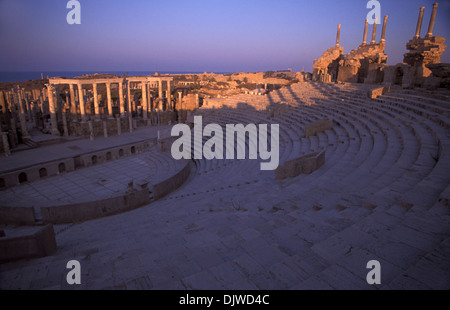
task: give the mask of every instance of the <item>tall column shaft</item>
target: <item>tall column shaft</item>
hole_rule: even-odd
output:
[[[42,92],[44,100],[47,100],[47,91],[44,87],[42,90]]]
[[[33,117],[33,114],[31,109],[31,105],[27,94],[25,94],[25,102],[27,110],[29,120],[31,121]]]
[[[18,99],[19,111],[20,111],[19,118],[21,126],[22,136],[24,137],[29,136],[27,128],[26,116],[25,113],[26,113],[22,97],[22,94],[20,89],[17,89],[17,95]]]
[[[420,9],[419,16],[416,29],[415,37],[416,39],[420,38],[420,34],[423,20],[424,12],[425,7],[421,7]]]
[[[93,87],[94,105],[94,110],[95,116],[98,120],[100,117],[99,104],[98,100],[98,96],[97,83],[93,83]]]
[[[74,87],[73,84],[69,84],[70,102],[71,106],[70,110],[73,115],[75,115],[77,114],[77,110],[76,106],[75,97]]]
[[[163,93],[162,84],[162,80],[157,81],[159,82],[158,86],[159,94],[159,99],[158,97],[159,101],[158,110],[162,110],[163,108]]]
[[[60,135],[57,125],[56,108],[53,96],[53,86],[51,85],[47,85],[48,95],[49,107],[51,126],[51,134],[54,135]]]
[[[167,108],[168,110],[172,110],[171,92],[171,81],[169,80],[167,80]]]
[[[341,24],[338,24],[338,27],[336,41],[336,45],[334,46],[339,47],[340,36]]]
[[[113,118],[112,106],[111,91],[111,85],[110,83],[106,83],[107,97],[108,114],[108,118]]]
[[[81,118],[81,122],[86,122],[86,113],[84,99],[82,88],[82,84],[80,83],[77,84],[78,88],[78,97],[79,101]]]
[[[436,17],[438,5],[438,3],[434,3],[433,5],[433,9],[429,25],[428,31],[426,37],[432,37],[433,35],[433,30]]]
[[[129,129],[130,132],[133,132],[132,113],[131,93],[130,88],[130,83],[128,80],[126,84],[127,90],[127,97],[128,111]]]
[[[150,84],[148,82],[147,84],[147,95],[148,93],[147,100],[147,111],[151,111],[152,101],[152,97]]]
[[[366,45],[367,43],[367,39],[368,25],[368,21],[366,18],[365,22],[365,26],[364,30],[363,39],[362,45]]]
[[[370,44],[375,44],[376,42],[376,38],[377,24],[377,20],[375,17],[373,27],[372,40]]]
[[[387,15],[385,16],[384,17],[382,32],[381,38],[380,42],[385,42],[386,29],[388,17]]]
[[[182,92],[178,92],[178,103],[177,110],[181,110],[182,108]]]
[[[144,82],[141,83],[142,95],[142,103],[143,119],[146,120],[147,120],[147,84]]]
[[[125,113],[124,95],[123,92],[123,82],[119,82],[119,100],[120,110],[120,114],[122,117]]]

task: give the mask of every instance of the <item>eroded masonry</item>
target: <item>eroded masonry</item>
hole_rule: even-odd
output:
[[[434,3],[428,29],[426,36],[421,39],[420,35],[425,7],[421,7],[414,37],[405,45],[409,52],[405,54],[403,62],[395,65],[387,65],[388,55],[385,54],[386,40],[386,31],[388,16],[384,16],[380,42],[376,43],[377,29],[377,23],[373,24],[371,41],[367,44],[368,20],[365,21],[363,40],[360,46],[347,54],[343,54],[343,47],[339,46],[340,30],[339,24],[336,45],[324,52],[321,58],[314,61],[314,67],[313,80],[325,82],[344,82],[374,84],[382,84],[386,86],[399,85],[405,88],[424,87],[428,89],[433,89],[450,85],[450,65],[440,63],[440,59],[446,47],[445,38],[433,35],[433,31],[438,7],[438,3]]]

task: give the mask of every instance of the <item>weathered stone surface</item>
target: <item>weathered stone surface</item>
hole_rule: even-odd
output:
[[[18,207],[0,206],[0,224],[9,224],[30,225],[34,225],[36,221],[35,218],[33,207]]]
[[[449,78],[450,76],[450,64],[446,63],[435,63],[431,64],[432,63],[426,65],[426,67],[432,71],[432,73],[435,77],[444,78]]]
[[[305,125],[304,128],[306,138],[307,137],[313,136],[320,132],[331,129],[332,127],[332,120],[326,119],[322,119]]]
[[[381,82],[382,77],[377,79],[376,75],[367,80],[370,72],[375,71],[375,72],[387,62],[387,56],[384,52],[385,48],[385,42],[377,44],[360,45],[357,49],[353,50],[348,54],[341,57],[339,61],[339,65],[337,77],[337,82],[354,82],[352,83],[361,82],[372,83]]]
[[[189,175],[190,171],[190,166],[188,162],[185,167],[175,175],[170,178],[152,186],[152,191],[154,199],[158,199],[162,197],[171,192],[179,187],[185,182]]]
[[[48,224],[34,233],[21,236],[0,238],[0,261],[5,262],[19,259],[48,256],[56,250],[56,241],[52,224]]]
[[[382,95],[389,92],[390,91],[390,87],[380,87],[378,88],[372,89],[368,91],[368,96],[370,99],[374,99],[377,98]]]
[[[323,151],[321,152],[317,152],[291,160],[286,162],[275,170],[275,179],[284,179],[297,176],[300,174],[310,174],[321,167],[325,162],[325,152]]]
[[[313,80],[319,80],[324,79],[325,82],[331,81],[333,78],[331,75],[336,73],[336,69],[338,64],[338,62],[343,53],[344,47],[334,46],[323,53],[319,59],[314,60],[313,69]],[[329,79],[326,75],[330,75]],[[333,77],[336,78],[336,76]]]
[[[140,189],[132,192],[128,192],[120,196],[94,201],[83,202],[70,205],[65,205],[41,207],[41,211],[44,223],[55,223],[53,224],[79,222],[119,213],[137,208],[150,202],[148,189]]]
[[[406,46],[409,52],[404,55],[404,60],[403,62],[413,66],[425,64],[435,64],[440,63],[440,59],[446,48],[445,42],[445,38],[436,36],[431,37],[423,38],[414,38],[408,42]]]

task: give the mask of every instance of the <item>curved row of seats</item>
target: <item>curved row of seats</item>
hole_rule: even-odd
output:
[[[170,153],[162,153],[154,151],[150,151],[133,156],[93,166],[88,169],[75,170],[56,177],[51,177],[38,181],[2,191],[1,194],[3,206],[26,206],[30,204],[37,206],[46,206],[88,201],[100,199],[124,193],[130,180],[138,182],[143,181],[148,181],[150,186],[159,183],[183,168],[184,164],[182,161],[176,161],[172,158]]]
[[[445,96],[425,96],[409,91],[396,90],[375,100],[367,98],[367,90],[374,86],[345,84],[298,83],[281,89],[264,96],[253,96],[249,95],[226,99],[225,104],[231,108],[200,111],[204,117],[204,123],[217,123],[221,125],[229,123],[280,123],[280,162],[322,149],[326,151],[326,161],[323,167],[309,176],[303,175],[274,184],[290,194],[285,198],[295,200],[321,211],[335,213],[338,202],[344,200],[349,208],[367,203],[376,207],[377,211],[395,208],[400,204],[426,210],[434,206],[440,194],[447,189],[450,181],[444,171],[450,171],[448,156],[450,147],[449,138],[448,102]],[[194,190],[203,184],[241,183],[246,179],[258,178],[262,175],[251,161],[234,161],[234,165],[221,166],[221,160],[211,164],[221,170],[205,179],[202,175],[191,183],[187,191]],[[333,129],[305,139],[303,129],[305,124],[324,118],[333,119]],[[262,111],[261,106],[288,104],[283,114],[269,119]],[[365,217],[372,213],[372,208],[363,212],[355,212],[356,219],[360,215]],[[428,195],[424,189],[434,187]],[[240,106],[238,101],[246,99],[245,104]],[[200,159],[199,165],[209,165]],[[214,183],[214,178],[220,178],[218,182]]]

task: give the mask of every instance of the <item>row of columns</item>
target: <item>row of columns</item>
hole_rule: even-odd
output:
[[[384,18],[382,32],[381,36],[380,43],[384,43],[385,41],[386,31],[386,27],[388,18],[387,14]],[[375,18],[373,26],[372,39],[370,43],[371,44],[376,44],[377,23],[377,19]],[[367,45],[367,39],[368,25],[368,21],[366,18],[365,23],[362,46]],[[341,24],[338,24],[337,34],[336,38],[336,42],[335,46],[338,47],[341,45],[339,44],[340,40]]]
[[[426,37],[427,38],[429,38],[433,36],[433,31],[437,12],[438,4],[439,3],[434,3],[432,12]],[[420,7],[419,16],[417,24],[416,31],[414,38],[416,39],[420,38],[420,34],[422,25],[425,7]]]
[[[384,18],[382,32],[381,36],[380,43],[385,43],[386,29],[388,17],[387,14]],[[371,44],[376,44],[377,23],[377,20],[375,17],[374,21],[372,35],[372,39],[370,43]],[[368,21],[366,18],[364,29],[362,46],[367,45],[368,22]]]
[[[105,83],[106,87],[107,100],[108,118],[114,118],[112,107],[111,84],[118,83],[119,110],[121,116],[125,116],[125,107],[123,87],[125,83],[127,90],[126,96],[129,100],[127,108],[128,111],[132,111],[131,94],[129,85],[129,81],[119,82],[93,82],[94,113],[97,118],[99,118],[100,113],[97,84]],[[77,85],[78,91],[78,100],[80,111],[81,121],[86,123],[86,110],[82,85],[79,81],[77,84],[69,83],[69,91],[72,109],[76,106],[74,85]],[[147,89],[149,85],[147,81],[141,81],[143,116],[144,120],[148,118],[148,102]],[[50,79],[50,84],[47,84],[47,95],[49,99],[49,105],[52,112],[56,109],[56,104],[53,99],[54,85],[64,84],[63,82],[53,83]],[[172,110],[171,87],[170,80],[167,80],[167,109]],[[158,109],[163,110],[163,88],[162,80],[159,80],[159,102]],[[76,113],[73,109],[72,113]]]

